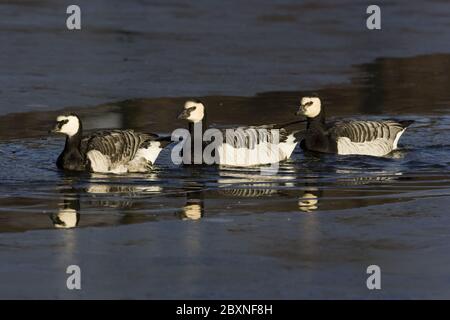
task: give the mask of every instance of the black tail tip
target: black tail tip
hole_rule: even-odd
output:
[[[405,120],[403,121],[399,121],[400,124],[405,128],[409,126],[414,123],[414,120]]]
[[[165,147],[169,145],[174,141],[171,140],[171,136],[161,136],[156,139],[156,140],[160,142],[162,147],[164,148]]]

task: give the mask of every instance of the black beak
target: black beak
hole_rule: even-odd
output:
[[[191,111],[192,110],[187,109],[183,110],[178,116],[177,119],[184,120],[188,119],[190,115]]]
[[[303,115],[304,109],[301,105],[296,113],[295,111],[295,115],[299,116],[302,115]]]
[[[49,134],[56,133],[60,132],[59,131],[59,128],[57,124],[54,128],[48,131]]]

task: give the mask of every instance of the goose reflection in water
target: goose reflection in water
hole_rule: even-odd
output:
[[[364,192],[371,192],[370,189],[352,188],[360,186],[380,183],[392,182],[402,177],[402,172],[391,173],[383,171],[377,172],[370,175],[367,174],[361,175],[350,170],[345,170],[339,169],[335,172],[344,176],[338,178],[334,183],[334,188],[329,188],[325,189],[319,186],[320,182],[320,178],[317,177],[313,178],[308,176],[303,193],[299,196],[298,203],[298,207],[300,211],[308,213],[316,211],[320,208],[323,210],[329,209],[327,207],[331,209],[343,209],[349,207],[354,207],[357,200],[353,199],[350,202],[348,197],[343,198],[338,194],[344,190],[346,191],[351,190]],[[364,205],[369,197],[365,196],[361,205]],[[328,205],[326,205],[327,201],[321,205],[319,203],[324,201],[328,197]],[[333,201],[331,208],[330,198],[337,199]]]
[[[183,220],[197,220],[201,219],[204,215],[204,209],[203,202],[197,202],[199,203],[193,202],[187,202],[185,206],[183,206],[182,211],[180,218]]]
[[[140,175],[126,175],[127,180],[125,184],[120,179],[116,181],[111,181],[111,176],[96,173],[91,175],[91,178],[88,185],[85,190],[91,197],[89,202],[93,205],[100,207],[121,208],[130,208],[134,206],[137,199],[144,197],[151,194],[158,194],[162,192],[163,188],[155,183],[157,179],[157,175],[155,174],[146,175],[144,180]],[[137,182],[128,180],[134,178],[138,179]]]
[[[119,185],[97,184],[89,186],[86,190],[91,196],[89,203],[98,207],[121,208],[132,208],[136,204],[136,200],[148,194],[161,193],[162,188],[158,186],[146,186]]]
[[[300,211],[309,213],[315,211],[319,208],[319,195],[318,197],[319,192],[320,192],[318,188],[308,188],[310,189],[304,191],[303,196],[302,194],[299,198],[298,205]]]
[[[254,183],[256,184],[246,184],[240,185],[236,188],[228,188],[219,190],[219,193],[226,196],[237,197],[250,198],[254,198],[266,196],[270,196],[278,194],[279,190],[275,188],[269,188],[275,186],[272,184],[260,184]]]
[[[151,217],[144,214],[133,215],[133,208],[142,208],[142,200],[150,195],[162,193],[163,188],[155,183],[156,179],[156,175],[152,174],[144,177],[135,175],[129,175],[126,177],[114,177],[110,175],[95,174],[91,174],[87,180],[85,176],[68,173],[63,174],[61,184],[57,187],[61,194],[61,198],[57,212],[50,214],[50,218],[55,228],[74,228],[79,226],[80,218],[80,208],[87,212],[86,213],[84,225],[100,225],[109,224],[113,225],[120,224],[131,221],[151,220]],[[116,214],[100,215],[91,213],[95,212],[95,208],[106,208],[117,209]],[[80,185],[79,189],[73,186]]]
[[[345,186],[350,186],[365,185],[376,182],[390,182],[396,180],[402,176],[402,172],[397,172],[393,173],[384,171],[375,172],[371,175],[363,175],[351,176],[355,174],[355,172],[351,170],[336,169],[336,173],[344,175],[344,177],[339,179],[339,184]]]
[[[200,184],[196,184],[194,187],[190,186],[190,188],[194,188],[196,191],[188,191],[186,194],[186,200],[185,205],[180,209],[182,210],[178,213],[178,217],[183,220],[198,220],[204,217],[204,195],[202,190],[202,186]]]
[[[50,214],[50,218],[53,223],[53,227],[60,229],[65,229],[74,228],[78,226],[80,218],[80,204],[78,194],[73,196],[69,196],[68,198],[64,198],[63,202],[59,204],[60,207],[56,213]]]
[[[158,175],[154,173],[143,176],[134,174],[135,175],[129,174],[123,177],[119,176],[112,180],[112,176],[103,174],[91,173],[88,188],[85,190],[89,193],[94,194],[119,193],[132,196],[133,194],[158,193],[162,191],[161,186],[155,184],[158,180]]]
[[[295,179],[295,175],[263,175],[258,173],[246,171],[241,172],[237,170],[221,171],[221,177],[217,181],[220,187],[219,193],[226,196],[249,198],[253,198],[277,195],[281,193],[283,188],[295,186],[292,181]],[[293,170],[285,163],[285,170],[287,168]]]

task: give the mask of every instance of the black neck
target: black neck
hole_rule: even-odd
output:
[[[81,123],[80,122],[78,131],[75,135],[66,137],[65,146],[63,151],[60,155],[57,160],[57,166],[62,169],[69,170],[73,170],[78,171],[85,170],[85,158],[81,151],[82,131]]]
[[[80,127],[78,131],[75,135],[69,137],[68,135],[66,138],[66,139],[64,151],[68,151],[73,150],[75,149],[80,150],[81,143],[82,137],[82,129],[80,124]]]
[[[206,123],[206,112],[204,112],[204,116],[203,116],[202,120],[200,120],[197,124],[201,123],[202,125],[202,136],[206,128],[207,124]],[[190,121],[188,123],[188,128],[191,135],[191,137],[192,137],[194,133],[194,129],[195,123]]]
[[[326,120],[324,110],[323,112],[323,108],[318,115],[316,117],[312,118],[307,117],[307,129],[312,128],[325,128],[326,124]]]
[[[195,122],[190,122],[188,123],[188,127],[191,139],[190,148],[190,152],[191,156],[190,163],[193,164],[200,164],[199,161],[203,162],[203,135],[206,129],[206,125],[205,114],[201,121],[194,123]],[[197,146],[200,146],[201,150],[201,155],[199,155],[197,160],[195,160],[195,149],[200,147]],[[195,129],[193,129],[197,126],[201,126],[201,130],[199,133],[195,134]]]
[[[194,129],[195,123],[193,122],[189,122],[188,125],[189,132],[191,136],[191,140],[194,136]],[[202,132],[203,130],[203,121],[201,121],[202,125]]]

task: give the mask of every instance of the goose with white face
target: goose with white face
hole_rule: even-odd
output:
[[[194,123],[198,122],[203,121],[205,108],[202,102],[189,100],[185,103],[183,111],[179,114],[178,119],[182,119],[187,120]]]
[[[53,130],[51,131],[54,133],[60,133],[66,135],[70,137],[76,135],[78,132],[80,128],[80,121],[78,117],[74,115],[61,115],[57,117],[56,122],[57,122]]]
[[[56,162],[58,168],[71,171],[86,171],[102,173],[109,173],[120,174],[130,172],[149,172],[154,164],[162,148],[170,143],[170,137],[161,137],[152,133],[143,133],[128,129],[121,130],[117,129],[112,129],[92,132],[90,135],[83,136],[82,123],[79,117],[74,114],[66,114],[57,117],[55,126],[51,132],[62,134],[66,136],[66,142],[63,150]]]
[[[297,113],[295,114],[300,115],[302,115],[308,118],[314,118],[320,114],[321,110],[321,102],[319,98],[317,97],[303,97],[301,100],[301,104]]]
[[[321,106],[321,100],[317,97],[303,97],[297,115],[301,115],[307,117],[308,125],[304,139],[301,145],[303,149],[319,152],[346,155],[355,154],[353,155],[385,156],[397,148],[398,140],[405,130],[413,121],[406,120],[402,121],[390,120],[377,121],[375,120],[341,120],[333,122],[326,122],[325,116]]]
[[[243,126],[228,128],[209,128],[205,125],[200,127],[201,132],[195,129],[196,124],[204,124],[206,111],[204,104],[197,100],[188,100],[184,105],[182,112],[178,115],[178,119],[183,119],[190,122],[189,129],[190,137],[198,137],[198,131],[203,139],[203,143],[195,144],[190,141],[192,154],[203,161],[204,151],[209,155],[208,164],[216,163],[225,166],[232,166],[243,167],[272,164],[288,159],[291,155],[298,141],[295,136],[296,130],[286,129],[285,126],[290,126],[305,120],[292,121],[285,124],[274,124],[255,126]],[[211,137],[215,138],[213,143],[206,143]],[[194,148],[200,145],[201,148]],[[211,154],[214,149],[214,156]],[[192,158],[188,160],[192,163]],[[208,135],[209,138],[204,138]]]

